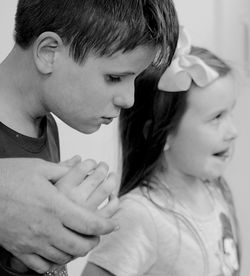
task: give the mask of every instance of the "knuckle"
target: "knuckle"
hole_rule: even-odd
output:
[[[55,256],[54,254],[53,258],[53,262],[57,264],[62,265],[67,263],[72,260],[72,256],[67,254],[61,253],[59,254],[58,254]]]
[[[22,235],[18,240],[13,241],[13,243],[9,244],[8,251],[10,251],[13,255],[17,256],[21,254],[21,253],[26,254],[26,253],[30,253],[34,252],[35,248],[35,244],[31,243],[32,239],[28,238],[26,235]]]
[[[32,235],[33,236],[39,238],[40,238],[45,235],[44,234],[42,231],[41,224],[38,220],[38,222],[29,224],[28,229],[29,227],[29,231]]]

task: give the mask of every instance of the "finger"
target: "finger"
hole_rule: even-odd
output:
[[[26,266],[40,274],[46,273],[50,268],[53,265],[50,262],[45,260],[41,257],[37,255],[33,254],[25,254],[17,257],[26,265]]]
[[[111,194],[110,199],[107,204],[103,207],[97,210],[98,214],[106,218],[110,218],[111,217],[118,211],[119,207],[119,200],[116,195]]]
[[[71,261],[74,257],[71,255],[61,250],[60,250],[53,246],[49,246],[46,248],[40,248],[39,252],[35,252],[39,255],[50,262],[58,265],[62,265],[66,264]]]
[[[88,173],[90,173],[96,166],[96,162],[93,160],[89,159],[79,163],[75,166],[66,174],[60,180],[55,183],[56,187],[61,191],[66,194],[75,187],[79,185],[84,180]]]
[[[102,182],[92,194],[88,198],[87,206],[90,207],[91,207],[92,210],[96,210],[98,206],[114,192],[117,186],[116,176],[114,173],[110,173],[105,181]]]
[[[81,162],[81,157],[78,155],[73,156],[71,159],[70,159],[60,162],[61,165],[72,168],[73,167],[79,163]]]
[[[92,196],[92,195],[95,191],[99,185],[101,185],[107,176],[109,167],[106,163],[102,162],[100,162],[97,166],[96,168],[77,188],[73,191],[74,201],[83,206],[91,207],[90,204],[86,205],[86,200],[87,202]],[[100,201],[99,204],[101,203]]]
[[[99,242],[100,238],[97,236],[87,236],[79,235],[65,228],[63,235],[64,238],[57,241],[57,245],[56,245],[58,250],[63,251],[67,254],[73,256],[70,258],[78,257],[82,257],[86,256],[89,252],[91,250],[95,247],[96,247]]]
[[[58,194],[52,204],[54,204],[52,208],[57,215],[63,225],[72,230],[80,234],[87,235],[101,235],[110,233],[118,227],[117,222],[110,219],[106,219],[99,216],[93,212],[85,208],[81,207],[70,200],[63,195]],[[55,237],[59,237],[59,233],[56,233]]]
[[[16,257],[11,257],[10,261],[9,259],[10,265],[10,267],[21,273],[24,273],[28,271],[29,269],[23,262]]]

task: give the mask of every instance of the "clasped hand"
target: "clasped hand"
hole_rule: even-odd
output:
[[[60,265],[65,264],[75,258],[86,255],[90,250],[98,244],[100,235],[107,234],[117,229],[117,224],[111,218],[118,207],[118,200],[113,194],[116,187],[116,182],[114,174],[108,172],[108,166],[102,162],[98,164],[92,160],[81,161],[77,156],[69,160],[56,165],[39,159],[0,159],[0,213],[0,244],[27,266],[39,273],[44,273],[50,269],[53,264]],[[107,198],[111,199],[102,208],[98,208],[103,201]]]

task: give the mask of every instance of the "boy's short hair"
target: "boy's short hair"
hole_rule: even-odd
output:
[[[15,34],[15,40],[18,45],[24,49],[28,48],[41,33],[48,31],[57,33],[62,39],[64,44],[69,46],[70,50],[70,54],[76,62],[81,63],[90,51],[100,56],[109,56],[120,50],[124,52],[132,50],[138,46],[159,46],[159,50],[158,61],[160,62],[165,59],[170,60],[174,53],[178,37],[178,20],[174,5],[172,0],[19,0],[16,13]]]

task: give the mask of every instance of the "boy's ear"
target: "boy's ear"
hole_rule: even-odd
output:
[[[62,48],[63,44],[62,40],[56,33],[52,32],[44,32],[37,38],[33,46],[33,53],[35,64],[39,72],[43,74],[49,74],[53,72],[54,66],[55,60],[56,62],[57,53],[59,53]]]

